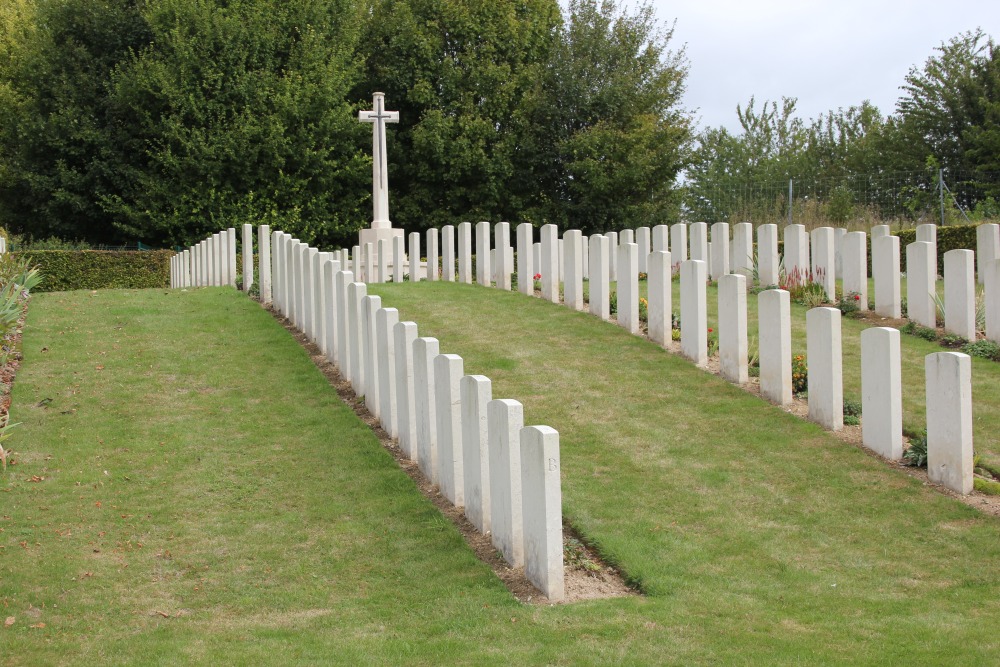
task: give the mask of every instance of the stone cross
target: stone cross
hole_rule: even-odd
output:
[[[399,123],[399,112],[384,110],[384,93],[377,92],[373,93],[373,111],[359,111],[359,122],[373,123],[373,212],[372,229],[387,229],[392,227],[388,215],[388,190],[385,123]]]

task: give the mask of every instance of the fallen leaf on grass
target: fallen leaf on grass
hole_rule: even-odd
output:
[[[10,627],[16,622],[16,618],[12,616],[8,617],[7,617],[4,623],[5,628],[6,627]]]
[[[42,622],[29,626],[32,628],[41,629],[46,627],[46,625],[44,622]]]
[[[44,476],[33,475],[29,480],[31,482],[40,482],[45,480]]]
[[[159,615],[165,618],[170,618],[169,614],[165,612],[156,610],[158,611],[153,612],[157,615]]]
[[[94,368],[99,371],[104,369],[104,365],[98,365]]]

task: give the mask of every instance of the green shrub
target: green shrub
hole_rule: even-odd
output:
[[[927,442],[926,429],[921,434],[910,438],[909,445],[903,455],[904,462],[908,465],[914,467],[926,467],[927,463]]]
[[[976,250],[977,240],[976,223],[975,224],[961,225],[937,226],[937,265],[941,271],[944,264],[943,256],[947,252],[954,249],[965,249]],[[916,241],[916,228],[901,230],[897,230],[892,233],[899,238],[901,271],[906,272],[906,254],[905,249],[907,245]],[[868,242],[869,276],[872,275],[871,268],[871,239],[869,235]]]
[[[905,333],[911,335],[930,341],[935,341],[937,338],[937,333],[935,329],[924,327],[912,321],[911,321],[899,328],[901,333]]]
[[[169,250],[149,251],[80,251],[46,250],[10,254],[26,258],[30,264],[38,267],[45,279],[34,290],[40,292],[62,291],[79,289],[128,288],[163,288],[169,286],[170,259],[175,253]]]
[[[983,358],[994,361],[1000,361],[1000,344],[987,339],[984,339],[969,343],[960,348],[962,352],[969,355]]]

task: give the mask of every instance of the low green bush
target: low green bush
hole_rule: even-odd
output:
[[[170,259],[175,253],[169,250],[147,251],[93,251],[42,250],[10,253],[15,256],[27,258],[30,264],[39,268],[45,279],[33,291],[40,292],[64,291],[79,289],[120,289],[161,288],[169,286]]]

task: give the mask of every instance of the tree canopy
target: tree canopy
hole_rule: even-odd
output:
[[[686,70],[682,55],[668,50],[670,31],[659,31],[648,6],[622,11],[611,1],[579,0],[563,12],[554,0],[129,0],[10,0],[0,15],[0,223],[19,233],[107,242],[138,240],[152,244],[186,244],[217,228],[248,222],[276,224],[310,242],[349,243],[370,220],[370,147],[368,130],[355,116],[379,89],[402,118],[389,134],[390,211],[394,224],[413,230],[470,219],[552,222],[584,228],[635,225],[676,208],[673,182],[690,136],[689,119],[679,106]]]

